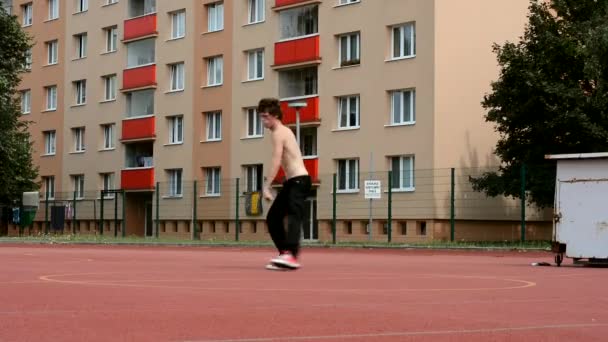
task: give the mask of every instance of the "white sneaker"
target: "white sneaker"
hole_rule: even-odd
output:
[[[287,252],[286,252],[271,260],[271,264],[272,263],[277,266],[282,267],[286,267],[292,269],[296,269],[300,267],[300,265],[297,261],[297,260],[291,253]]]
[[[287,268],[278,266],[272,263],[270,263],[265,266],[265,267],[267,270],[280,271],[285,271],[290,270]]]

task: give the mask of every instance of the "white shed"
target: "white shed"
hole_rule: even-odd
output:
[[[569,154],[547,155],[546,159],[557,160],[554,225],[553,230],[553,245],[552,250],[556,253],[555,260],[558,266],[562,263],[564,253],[576,263],[585,258],[588,263],[604,263],[608,261],[608,153],[584,153],[582,154]]]

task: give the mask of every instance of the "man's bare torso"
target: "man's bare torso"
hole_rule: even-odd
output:
[[[303,162],[301,152],[293,133],[287,126],[279,125],[272,133],[273,144],[279,144],[282,148],[281,163],[287,179],[299,176],[308,175],[308,173]]]

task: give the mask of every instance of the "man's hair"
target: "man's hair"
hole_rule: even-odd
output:
[[[261,113],[266,112],[280,120],[282,119],[282,113],[279,100],[275,98],[264,98],[259,101],[257,111],[258,109],[258,113]]]

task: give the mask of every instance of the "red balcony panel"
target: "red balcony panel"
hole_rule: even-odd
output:
[[[123,70],[123,90],[133,89],[152,86],[156,86],[156,65],[150,65],[146,66],[128,69]]]
[[[320,121],[319,112],[319,97],[313,97],[302,100],[308,103],[306,107],[300,109],[300,123],[312,122],[316,122]],[[282,121],[284,125],[296,124],[296,108],[290,108],[288,105],[290,101],[281,101],[281,108],[283,115]]]
[[[312,180],[312,183],[319,184],[318,162],[318,158],[313,159],[304,159],[304,164]],[[277,184],[281,184],[285,181],[285,176],[284,169],[280,168],[273,182],[273,183]]]
[[[275,43],[275,60],[274,62],[275,66],[292,64],[320,60],[319,35],[315,36]]]
[[[153,189],[155,185],[154,178],[154,168],[140,168],[136,169],[126,169],[121,171],[121,188],[125,190],[138,190]]]
[[[309,1],[307,0],[276,0],[275,5],[275,7],[278,7],[287,6],[299,3]]]
[[[155,118],[153,115],[148,117],[129,119],[124,119],[122,122],[122,140],[127,140],[144,139],[149,138],[151,139],[155,138]]]
[[[151,35],[158,34],[157,29],[157,18],[156,14],[151,14],[143,16],[129,19],[124,21],[124,40],[130,40]]]

